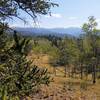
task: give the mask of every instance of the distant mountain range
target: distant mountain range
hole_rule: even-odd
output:
[[[12,28],[15,30],[24,35],[25,35],[29,36],[27,35],[32,36],[36,36],[49,35],[62,36],[73,36],[78,37],[81,33],[82,35],[82,29],[80,28],[71,27],[69,28],[53,28],[49,29],[45,28],[23,28],[15,27],[17,28]]]

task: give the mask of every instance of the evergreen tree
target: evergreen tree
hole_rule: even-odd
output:
[[[22,38],[17,35],[15,31],[14,32],[13,40],[9,41],[10,38],[4,33],[8,32],[9,28],[6,23],[6,20],[8,18],[16,17],[24,21],[25,21],[24,19],[20,17],[19,10],[26,12],[34,21],[38,14],[43,15],[50,13],[50,8],[56,6],[54,5],[59,6],[56,4],[49,1],[51,0],[0,0],[0,99],[5,100],[11,100],[13,96],[15,100],[15,96],[21,97],[21,96],[25,95],[29,95],[33,91],[36,86],[43,84],[47,84],[50,82],[49,77],[47,71],[48,70],[40,69],[36,66],[32,64],[32,62],[27,59],[27,55],[29,50],[30,43],[28,39]],[[7,43],[11,42],[10,43],[10,44]],[[5,23],[3,23],[4,21]]]
[[[5,95],[6,99],[4,100],[8,100],[15,97],[16,96],[21,97],[25,95],[28,95],[32,93],[36,87],[42,84],[46,84],[48,85],[50,81],[50,77],[49,77],[46,69],[39,69],[37,66],[33,65],[31,61],[27,59],[27,55],[29,50],[27,50],[29,45],[29,40],[19,37],[15,32],[14,37],[14,39],[12,45],[8,48],[4,48],[8,45],[3,45],[1,50],[0,48],[0,96],[1,100]],[[1,38],[3,34],[1,35],[0,36],[0,42],[2,42]],[[7,43],[6,41],[3,43]]]
[[[96,19],[92,16],[90,16],[87,24],[86,22],[83,26],[83,31],[84,31],[86,35],[84,37],[83,43],[85,54],[85,59],[87,60],[84,60],[88,63],[86,64],[91,64],[92,68],[93,83],[97,82],[96,81],[96,68],[98,67],[98,63],[100,55],[98,49],[99,47],[100,49],[99,39],[100,35],[98,35],[98,32],[96,28],[97,26]]]

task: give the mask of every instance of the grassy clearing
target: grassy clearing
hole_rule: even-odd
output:
[[[53,67],[51,66],[50,65],[48,61],[49,61],[49,56],[47,55],[43,55],[44,54],[40,55],[36,56],[38,55],[31,56],[34,58],[34,63],[39,66],[41,66],[45,68],[47,68],[50,73],[51,77],[53,78],[53,82],[51,82],[49,86],[43,86],[41,87],[39,92],[36,94],[31,96],[32,99],[33,97],[33,100],[100,100],[100,78],[95,85],[93,85],[91,80],[91,76],[90,74],[87,79],[85,76],[84,74],[84,78],[82,81],[79,77],[79,75],[76,76],[76,78],[70,78],[67,76],[68,77],[64,77],[64,73],[61,73],[64,71],[64,67],[58,67],[59,70],[56,71],[57,75],[55,76],[53,73]],[[29,100],[31,100],[30,98]]]

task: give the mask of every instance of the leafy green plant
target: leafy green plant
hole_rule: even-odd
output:
[[[2,50],[0,52],[0,98],[2,98],[2,100],[8,100],[10,97],[10,100],[12,100],[11,98],[17,99],[23,96],[30,95],[34,90],[34,89],[42,84],[44,84],[48,85],[50,81],[50,77],[46,69],[42,69],[38,68],[38,66],[32,64],[32,60],[31,62],[28,58],[27,60],[27,55],[29,51],[27,47],[28,46],[30,45],[30,40],[23,38],[17,35],[15,31],[13,45],[7,49],[2,48]]]

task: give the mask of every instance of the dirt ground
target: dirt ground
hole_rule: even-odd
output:
[[[56,77],[53,73],[53,70],[52,65],[51,67],[48,63],[49,60],[47,55],[36,55],[29,57],[32,59],[34,59],[34,64],[35,64],[44,68],[47,68],[49,70],[50,74],[53,79],[53,82],[50,83],[49,86],[41,86],[39,91],[33,95],[33,94],[29,97],[28,97],[24,100],[100,100],[100,81],[99,79],[95,85],[93,85],[91,80],[85,81],[87,80],[82,80],[75,78],[77,79],[73,78],[63,77],[63,75],[61,75],[61,72],[60,74],[61,76],[57,75]],[[56,73],[59,74],[59,72]]]

